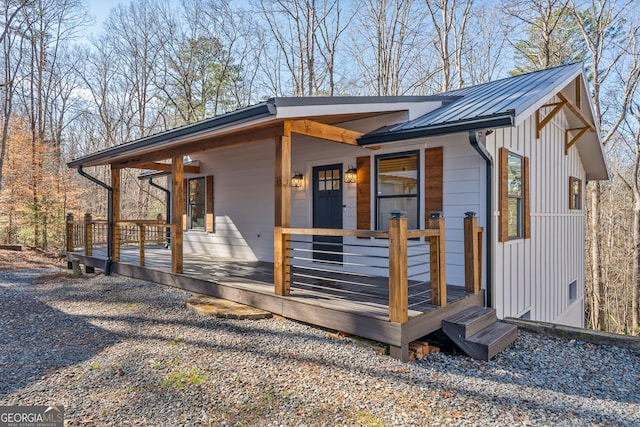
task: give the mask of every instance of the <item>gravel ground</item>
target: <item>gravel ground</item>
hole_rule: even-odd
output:
[[[476,361],[460,355],[432,354],[420,361],[404,364],[376,353],[375,348],[309,326],[279,318],[255,321],[202,318],[184,309],[188,293],[122,277],[97,276],[74,279],[51,270],[0,271],[0,405],[31,405],[64,404],[67,425],[160,425],[165,426],[238,425],[283,426],[322,425],[640,425],[640,355],[638,351],[563,340],[522,332],[515,344],[490,362]]]

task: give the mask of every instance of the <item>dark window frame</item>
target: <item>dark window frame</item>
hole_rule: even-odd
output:
[[[510,215],[511,204],[508,202],[511,200],[516,200],[517,219],[516,234],[514,235],[509,233],[509,227],[507,233],[508,240],[516,240],[524,238],[524,201],[525,197],[524,192],[524,156],[518,154],[510,151],[508,151],[507,158],[507,166],[511,158],[517,158],[520,162],[520,188],[519,195],[516,193],[512,193],[508,185],[507,188],[507,215]],[[510,170],[507,170],[507,182],[509,182]]]
[[[569,210],[582,210],[582,180],[576,177],[570,176],[569,179]],[[576,194],[576,182],[578,185],[578,190]]]
[[[381,227],[379,223],[380,200],[384,199],[405,198],[411,197],[416,199],[416,228],[420,228],[420,176],[421,172],[420,165],[421,161],[420,156],[420,150],[412,150],[408,151],[381,154],[374,157],[374,173],[375,187],[374,191],[375,201],[375,230],[386,230],[388,227]],[[416,160],[416,193],[392,195],[379,195],[379,161],[382,160],[402,157],[415,154]]]
[[[206,229],[206,176],[201,177],[189,178],[187,181],[187,206],[188,208],[187,217],[188,230],[205,231]],[[192,203],[191,196],[191,182],[200,182],[201,191],[200,192],[202,201],[197,203]],[[193,214],[194,206],[202,206],[201,210],[202,214],[201,220],[203,225],[194,227]]]
[[[571,304],[577,300],[578,298],[577,280],[574,280],[569,283],[569,304]]]

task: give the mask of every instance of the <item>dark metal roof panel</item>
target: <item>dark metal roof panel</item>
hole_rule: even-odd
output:
[[[497,115],[511,110],[517,115],[528,108],[536,102],[552,87],[560,82],[564,81],[582,70],[582,63],[573,64],[521,75],[444,93],[443,96],[459,96],[458,100],[451,103],[412,121],[403,124],[393,130],[399,130],[415,128],[464,120],[472,120],[476,118]]]

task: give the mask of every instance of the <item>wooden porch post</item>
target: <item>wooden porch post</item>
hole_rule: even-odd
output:
[[[282,230],[283,227],[290,227],[290,199],[291,195],[290,191],[291,167],[291,126],[289,122],[285,122],[283,126],[283,135],[275,137],[275,196],[274,205],[275,209],[274,228],[274,290],[275,294],[285,296],[290,294],[290,268],[288,240],[288,236]]]
[[[445,222],[440,212],[433,212],[429,221],[429,229],[434,229],[439,231],[438,237],[429,237],[430,249],[430,268],[432,297],[432,304],[443,307],[447,305],[446,282],[446,269],[445,246]]]
[[[408,271],[407,248],[407,218],[392,213],[392,217],[389,221],[389,321],[394,322],[403,323],[408,321]]]
[[[115,170],[112,165],[111,172],[112,204],[112,217],[111,219],[113,226],[112,234],[113,240],[111,259],[116,262],[120,260],[120,228],[118,224],[121,219],[121,170],[116,168]]]
[[[171,248],[171,272],[178,274],[183,273],[183,217],[185,201],[184,174],[183,156],[177,156],[172,158],[172,167],[171,171],[172,185],[172,225]]]
[[[477,219],[474,212],[466,212],[464,220],[464,248],[465,282],[465,292],[476,294],[480,291],[481,284],[480,265],[480,256],[479,252],[481,243],[479,229],[477,223]]]
[[[66,217],[66,250],[68,254],[74,251],[74,226],[73,224],[74,220],[74,216],[72,213],[68,213]]]

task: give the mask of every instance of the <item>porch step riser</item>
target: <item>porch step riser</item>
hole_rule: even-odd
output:
[[[497,321],[495,309],[486,309],[471,308],[442,321],[442,330],[457,346],[469,356],[478,359],[488,361],[513,343],[517,337],[517,327]]]

